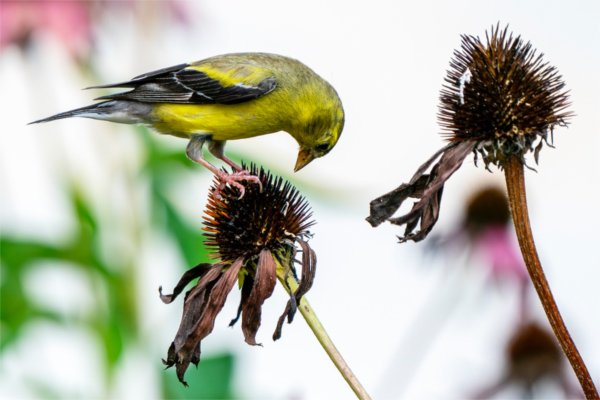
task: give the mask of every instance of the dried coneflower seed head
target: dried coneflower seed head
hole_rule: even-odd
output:
[[[430,232],[438,219],[443,189],[446,182],[460,167],[469,154],[481,155],[487,168],[493,163],[502,169],[508,160],[515,158],[525,164],[525,154],[533,150],[536,163],[543,144],[551,142],[554,128],[558,125],[566,125],[571,113],[565,109],[569,106],[568,95],[561,77],[555,68],[544,62],[541,54],[537,55],[531,44],[509,33],[507,27],[502,30],[496,25],[483,43],[478,37],[463,35],[461,48],[455,52],[441,92],[438,118],[444,135],[451,141],[420,166],[408,183],[404,183],[392,191],[373,200],[370,205],[370,215],[367,219],[374,227],[387,220],[394,224],[406,227],[405,234],[399,237],[400,242],[423,240]],[[394,218],[393,216],[407,198],[418,199],[409,212]]]
[[[492,226],[505,226],[510,220],[510,212],[508,200],[506,194],[500,189],[494,186],[490,186],[478,191],[468,200],[466,208],[464,225],[471,234],[479,234],[483,230]]]
[[[565,109],[569,106],[568,93],[557,69],[543,60],[543,54],[537,54],[529,42],[525,43],[519,36],[513,37],[507,27],[502,30],[496,25],[483,43],[478,37],[463,35],[461,49],[455,52],[440,97],[439,121],[445,134],[453,141],[474,140],[478,141],[477,152],[483,156],[486,166],[491,163],[502,167],[503,160],[514,155],[522,158],[527,151],[534,151],[536,159],[543,143],[550,140],[555,125],[565,125],[572,114]]]
[[[251,166],[250,173],[260,179],[261,185],[246,185],[244,196],[240,198],[239,189],[228,186],[223,188],[218,181],[210,192],[204,219],[207,240],[205,244],[212,250],[217,261],[213,264],[200,264],[185,272],[171,294],[166,295],[159,289],[161,299],[166,303],[172,303],[192,280],[198,279],[196,285],[186,293],[180,327],[164,361],[167,367],[175,366],[180,381],[185,384],[184,375],[190,363],[198,364],[200,360],[200,342],[213,331],[216,317],[222,310],[228,295],[237,281],[242,292],[237,314],[230,324],[234,325],[240,318],[245,341],[251,345],[257,345],[256,336],[261,325],[262,305],[273,293],[279,272],[297,279],[299,285],[293,292],[290,288],[290,297],[276,326],[273,339],[280,338],[284,321],[292,322],[298,304],[313,284],[316,270],[316,255],[305,240],[309,234],[307,230],[313,223],[308,203],[291,184],[273,176],[261,169]],[[297,274],[296,266],[302,270]],[[215,188],[220,188],[217,196]]]
[[[257,255],[263,249],[274,251],[281,247],[282,243],[289,242],[308,234],[308,228],[314,224],[308,203],[292,185],[279,177],[275,178],[263,169],[258,170],[255,166],[251,166],[250,173],[259,177],[262,184],[262,191],[259,185],[247,185],[244,196],[240,199],[240,193],[236,188],[228,186],[220,192],[219,198],[210,193],[204,218],[207,241],[206,245],[213,250],[215,256],[224,262],[232,262],[241,257],[247,259]]]
[[[562,354],[557,342],[550,332],[535,323],[530,323],[523,326],[515,333],[508,346],[507,351],[511,362],[516,364],[533,359],[537,357],[544,357],[550,362],[560,363]]]

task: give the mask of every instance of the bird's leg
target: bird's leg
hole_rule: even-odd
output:
[[[262,191],[262,184],[260,180],[257,176],[253,175],[248,171],[244,169],[232,160],[224,155],[224,151],[225,141],[215,141],[211,140],[208,145],[209,152],[217,158],[223,161],[233,168],[235,172],[228,175],[232,178],[238,180],[242,180],[259,184],[260,191]]]
[[[224,151],[225,141],[217,141],[211,140],[208,145],[208,149],[211,154],[217,158],[223,161],[233,168],[236,172],[244,169],[232,160],[224,155]]]
[[[202,149],[204,145],[208,140],[210,144],[210,135],[204,134],[192,134],[186,149],[187,156],[193,161],[205,167],[215,175],[219,181],[219,185],[215,190],[215,196],[219,196],[220,191],[224,189],[227,184],[237,188],[240,192],[240,199],[245,194],[245,187],[239,181],[254,181],[259,179],[256,176],[250,175],[248,171],[237,171],[232,174],[227,173],[219,169],[207,161],[203,158]],[[235,169],[237,167],[231,166]]]

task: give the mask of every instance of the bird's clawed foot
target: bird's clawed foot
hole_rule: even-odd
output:
[[[245,195],[245,185],[241,182],[246,182],[258,184],[261,192],[262,190],[262,184],[260,180],[257,176],[253,175],[248,171],[243,169],[242,169],[229,173],[223,171],[219,171],[215,174],[218,181],[218,185],[214,189],[213,195],[218,198],[220,197],[220,192],[225,188],[227,184],[238,189],[240,192],[239,200]]]

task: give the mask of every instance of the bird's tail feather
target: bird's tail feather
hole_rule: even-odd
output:
[[[116,103],[113,101],[107,101],[98,103],[60,113],[54,115],[49,117],[33,121],[28,124],[32,124],[43,123],[61,119],[79,116],[80,117],[97,118],[101,119],[102,115],[106,115],[112,113],[114,110],[114,104],[109,103]]]
[[[131,102],[110,100],[71,110],[64,112],[45,118],[30,122],[29,124],[34,124],[47,122],[72,117],[82,117],[124,123],[133,123],[142,122],[145,114],[150,111],[149,106]]]

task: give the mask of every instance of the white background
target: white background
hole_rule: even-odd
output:
[[[526,179],[533,228],[544,267],[562,313],[597,384],[600,380],[600,255],[600,207],[599,135],[600,117],[600,3],[596,1],[455,1],[451,2],[347,1],[211,1],[189,2],[193,30],[174,27],[158,19],[153,34],[141,33],[136,20],[105,20],[100,28],[97,67],[103,82],[87,81],[74,73],[59,45],[48,39],[32,60],[7,50],[0,60],[0,108],[2,114],[0,158],[1,221],[4,231],[58,238],[70,229],[60,177],[65,168],[85,183],[96,202],[116,206],[118,198],[111,189],[110,170],[132,167],[142,152],[132,130],[90,120],[67,120],[45,125],[25,126],[31,120],[90,103],[95,93],[79,91],[84,86],[128,79],[146,71],[227,52],[264,51],[288,55],[303,61],[335,86],[346,108],[346,128],[335,150],[290,178],[302,188],[307,183],[328,188],[329,200],[310,200],[317,220],[311,245],[319,256],[317,280],[308,297],[335,342],[368,391],[378,399],[411,398],[462,398],[500,375],[503,345],[515,322],[515,291],[506,286],[492,286],[480,272],[453,273],[460,260],[431,261],[422,255],[422,244],[396,244],[397,228],[385,225],[374,230],[365,221],[369,201],[408,180],[419,165],[444,144],[436,120],[439,91],[453,50],[459,46],[461,33],[483,36],[493,23],[507,24],[531,43],[560,71],[570,90],[575,115],[569,128],[555,132],[556,149],[544,148],[537,173],[527,171]],[[235,389],[243,398],[345,399],[353,396],[300,317],[284,328],[282,340],[274,343],[269,339],[286,298],[280,289],[266,304],[258,339],[265,347],[245,346],[240,328],[226,327],[237,306],[237,295],[231,296],[211,335],[202,343],[205,354],[233,347],[240,358]],[[28,397],[27,389],[19,382],[24,373],[35,373],[94,392],[99,367],[93,361],[94,347],[84,335],[43,326],[43,333],[32,333],[37,347],[20,346],[4,355],[1,393],[11,397]],[[176,283],[180,260],[156,238],[151,238],[141,283],[144,332],[161,355],[172,338],[179,315],[178,306],[163,307],[156,295],[156,286]],[[446,186],[437,232],[447,230],[460,218],[461,203],[479,184],[502,183],[502,172],[475,168],[470,158]],[[265,160],[279,171],[292,171],[297,148],[291,137],[283,133],[227,144],[255,161]],[[133,353],[123,365],[123,381],[112,395],[116,398],[157,398],[155,368],[146,364],[160,360]],[[85,308],[90,296],[75,277],[52,274],[37,278],[49,298],[57,299],[67,281],[72,289],[65,303]],[[173,200],[189,209],[191,218],[199,218],[209,178],[200,172],[196,185]],[[444,329],[419,352],[421,330]],[[164,137],[164,144],[184,150],[185,140]]]

